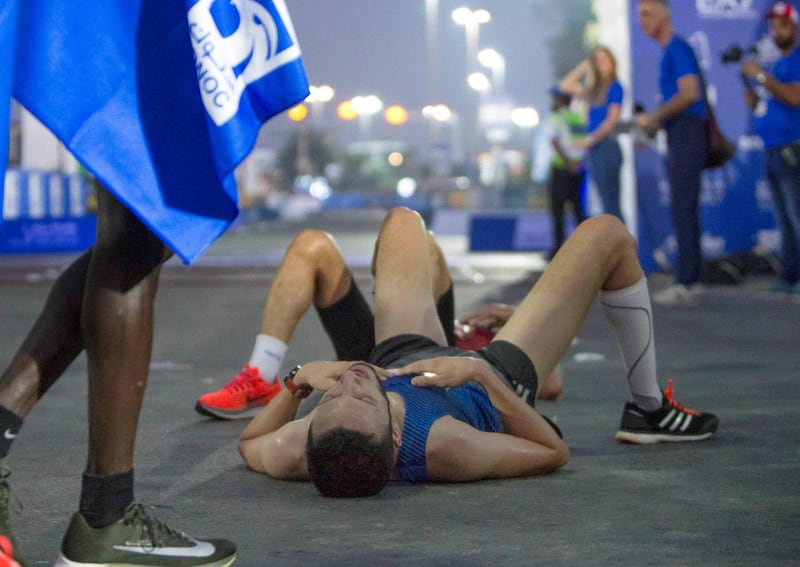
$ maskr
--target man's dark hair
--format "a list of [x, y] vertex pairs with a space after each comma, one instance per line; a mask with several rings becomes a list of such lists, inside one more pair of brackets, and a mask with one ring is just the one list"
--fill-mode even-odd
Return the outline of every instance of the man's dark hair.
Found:
[[306, 450], [308, 469], [311, 480], [322, 495], [334, 497], [363, 497], [377, 495], [387, 483], [393, 463], [393, 446], [391, 425], [380, 438], [340, 427], [330, 430], [315, 439], [309, 427]]

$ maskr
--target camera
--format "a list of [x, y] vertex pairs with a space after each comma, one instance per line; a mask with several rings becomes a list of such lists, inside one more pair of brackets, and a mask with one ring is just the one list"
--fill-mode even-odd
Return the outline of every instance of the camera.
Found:
[[732, 45], [721, 53], [721, 62], [724, 64], [737, 63], [741, 61], [745, 56], [758, 54], [757, 46], [743, 47], [739, 45]]

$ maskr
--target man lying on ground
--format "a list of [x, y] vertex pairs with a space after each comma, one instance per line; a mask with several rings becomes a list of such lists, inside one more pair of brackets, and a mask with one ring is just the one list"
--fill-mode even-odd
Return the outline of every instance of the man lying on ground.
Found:
[[[598, 294], [620, 346], [633, 402], [626, 403], [616, 439], [623, 442], [699, 441], [713, 435], [719, 423], [714, 415], [687, 409], [673, 400], [671, 382], [664, 392], [658, 386], [649, 295], [633, 238], [618, 219], [607, 214], [585, 221], [570, 237], [526, 297], [489, 344], [476, 353], [448, 346], [436, 308], [436, 298], [440, 297], [446, 270], [430, 260], [430, 238], [419, 215], [402, 207], [391, 210], [381, 228], [373, 262], [375, 278], [374, 340], [376, 344], [365, 361], [316, 361], [294, 369], [284, 380], [286, 387], [249, 424], [240, 436], [239, 451], [251, 469], [285, 479], [311, 479], [322, 494], [334, 496], [366, 496], [378, 493], [392, 474], [409, 482], [460, 482], [551, 473], [568, 462], [569, 451], [556, 431], [532, 406], [538, 387], [537, 372], [548, 377], [568, 347]], [[356, 321], [345, 328], [351, 340], [362, 339], [370, 309], [355, 308], [339, 319]], [[315, 408], [302, 418], [295, 419], [301, 401], [314, 390], [324, 392]]]
[[[365, 360], [375, 345], [372, 313], [333, 237], [319, 230], [307, 229], [300, 232], [288, 247], [268, 294], [263, 310], [260, 333], [256, 337], [251, 355], [238, 374], [218, 390], [204, 394], [197, 399], [195, 408], [198, 413], [218, 419], [232, 420], [253, 417], [279, 393], [281, 381], [276, 379], [299, 321], [312, 305], [332, 342], [337, 360]], [[431, 234], [429, 250], [430, 260], [439, 282], [434, 290], [437, 313], [443, 329], [448, 330], [446, 343], [467, 350], [476, 350], [486, 345], [514, 311], [513, 307], [496, 303], [483, 306], [469, 313], [453, 324], [454, 300], [452, 281], [441, 250]], [[540, 392], [540, 399], [557, 399], [563, 387], [561, 371], [555, 370]]]

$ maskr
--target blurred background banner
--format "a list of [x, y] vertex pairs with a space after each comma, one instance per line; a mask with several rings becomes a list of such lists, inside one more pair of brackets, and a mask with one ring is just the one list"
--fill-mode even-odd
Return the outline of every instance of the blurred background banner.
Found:
[[[770, 252], [775, 250], [778, 239], [764, 172], [761, 141], [754, 134], [751, 116], [743, 101], [743, 87], [738, 59], [742, 57], [755, 57], [765, 64], [777, 58], [778, 54], [768, 35], [765, 14], [773, 0], [696, 0], [673, 3], [672, 18], [674, 31], [689, 41], [694, 48], [708, 85], [709, 100], [715, 111], [722, 130], [737, 146], [737, 155], [722, 169], [704, 172], [700, 204], [703, 255], [707, 260], [753, 251]], [[641, 260], [646, 270], [651, 271], [667, 266], [670, 259], [674, 261], [676, 245], [669, 214], [669, 187], [663, 167], [664, 139], [650, 142], [639, 140], [634, 149], [636, 168], [637, 205]], [[644, 35], [638, 25], [636, 12], [637, 2], [630, 1], [632, 83], [633, 100], [650, 112], [658, 103], [658, 76], [662, 47]]]

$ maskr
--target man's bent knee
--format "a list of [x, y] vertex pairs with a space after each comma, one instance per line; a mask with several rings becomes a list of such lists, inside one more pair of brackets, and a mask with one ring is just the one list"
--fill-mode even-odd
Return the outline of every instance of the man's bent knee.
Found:
[[304, 229], [295, 237], [289, 247], [287, 254], [297, 254], [312, 257], [329, 254], [331, 252], [338, 250], [334, 240], [333, 236], [326, 232], [314, 229]]
[[384, 227], [399, 224], [404, 225], [409, 224], [415, 227], [425, 226], [424, 221], [419, 213], [408, 208], [404, 207], [394, 207], [388, 212], [384, 221]]

